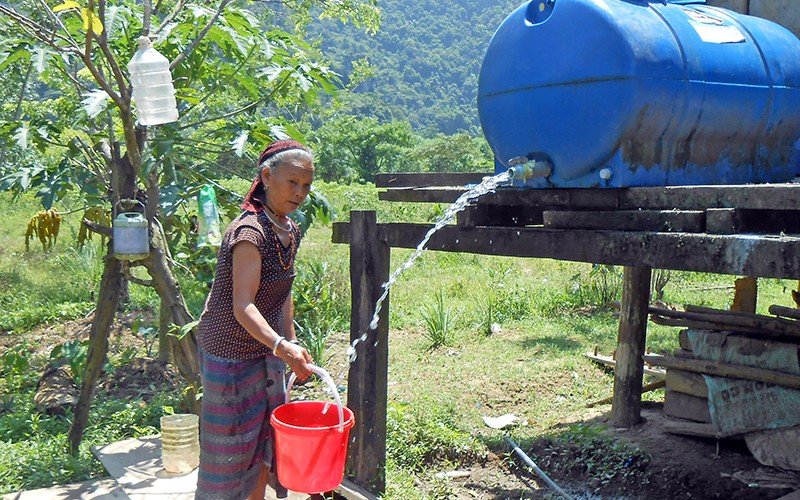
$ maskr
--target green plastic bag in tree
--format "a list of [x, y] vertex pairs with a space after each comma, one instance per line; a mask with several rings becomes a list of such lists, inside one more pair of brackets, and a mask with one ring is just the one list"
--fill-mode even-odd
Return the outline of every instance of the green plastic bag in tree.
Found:
[[207, 246], [220, 247], [222, 238], [220, 228], [218, 207], [214, 188], [210, 184], [202, 187], [198, 195], [198, 247]]

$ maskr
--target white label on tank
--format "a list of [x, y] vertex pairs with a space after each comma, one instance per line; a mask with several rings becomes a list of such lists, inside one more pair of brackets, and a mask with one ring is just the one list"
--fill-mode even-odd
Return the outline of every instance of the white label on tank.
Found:
[[724, 20], [720, 19], [690, 8], [681, 8], [687, 15], [689, 23], [704, 42], [720, 44], [729, 43], [738, 43], [743, 42], [747, 39], [738, 28], [730, 24], [726, 24]]

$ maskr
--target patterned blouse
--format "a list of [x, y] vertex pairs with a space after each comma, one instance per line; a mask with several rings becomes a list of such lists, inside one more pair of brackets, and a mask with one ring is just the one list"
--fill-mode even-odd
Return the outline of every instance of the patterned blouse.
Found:
[[215, 277], [198, 326], [201, 347], [206, 353], [226, 359], [251, 359], [261, 357], [271, 353], [271, 349], [254, 338], [235, 318], [233, 309], [232, 252], [235, 245], [242, 241], [248, 241], [256, 245], [261, 256], [261, 277], [254, 303], [271, 327], [280, 335], [284, 335], [284, 317], [282, 307], [290, 292], [294, 277], [294, 258], [301, 239], [300, 229], [291, 221], [291, 239], [288, 246], [282, 244], [266, 213], [244, 212], [227, 227], [219, 252]]

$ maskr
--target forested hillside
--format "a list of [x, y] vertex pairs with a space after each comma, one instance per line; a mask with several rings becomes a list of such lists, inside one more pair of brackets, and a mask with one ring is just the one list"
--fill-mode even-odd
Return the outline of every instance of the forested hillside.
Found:
[[375, 35], [369, 35], [355, 27], [332, 22], [314, 24], [308, 29], [311, 35], [320, 39], [323, 51], [331, 60], [333, 69], [346, 78], [353, 72], [354, 62], [366, 59], [375, 70], [374, 75], [355, 87], [355, 93], [344, 98], [346, 114], [376, 117], [380, 121], [407, 121], [418, 131], [433, 135], [438, 132], [448, 134], [464, 131], [479, 135], [479, 126], [476, 102], [478, 76], [485, 49], [493, 33], [505, 17], [519, 4], [521, 0], [452, 0], [447, 2], [432, 0], [378, 0], [383, 13], [381, 27]]

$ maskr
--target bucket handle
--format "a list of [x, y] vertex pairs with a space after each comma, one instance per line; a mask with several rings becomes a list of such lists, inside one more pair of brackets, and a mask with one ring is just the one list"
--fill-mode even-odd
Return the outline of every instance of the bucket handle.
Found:
[[[338, 389], [327, 371], [322, 368], [315, 365], [309, 364], [308, 366], [311, 371], [322, 379], [328, 386], [332, 392], [338, 408], [339, 422], [339, 432], [344, 432], [344, 414], [340, 396], [339, 397]], [[290, 391], [297, 377], [295, 373], [290, 374], [286, 391], [285, 403], [289, 403], [290, 399]]]

